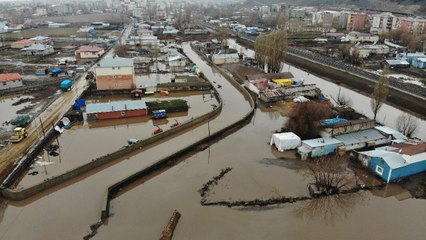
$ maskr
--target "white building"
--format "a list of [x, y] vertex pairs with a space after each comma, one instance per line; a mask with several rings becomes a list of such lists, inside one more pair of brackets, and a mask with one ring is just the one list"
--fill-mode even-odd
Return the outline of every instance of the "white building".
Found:
[[395, 16], [391, 13], [387, 12], [388, 13], [383, 13], [375, 15], [373, 15], [373, 19], [372, 24], [370, 29], [370, 33], [376, 34], [380, 34], [388, 31], [397, 28], [397, 17]]
[[0, 90], [3, 90], [23, 86], [22, 79], [21, 75], [17, 73], [8, 73], [4, 74], [0, 74]]
[[212, 58], [213, 63], [219, 65], [229, 63], [238, 63], [240, 60], [239, 55], [236, 53], [232, 53], [234, 54], [216, 54], [212, 55], [211, 60]]
[[26, 48], [21, 49], [21, 53], [25, 55], [41, 56], [45, 56], [54, 53], [54, 49], [53, 46], [49, 45], [39, 44], [34, 44]]
[[354, 31], [351, 32], [350, 31], [346, 37], [349, 41], [353, 43], [362, 42], [372, 42], [370, 43], [378, 42], [380, 36], [367, 33], [362, 33]]
[[356, 50], [359, 52], [359, 56], [360, 58], [364, 58], [368, 57], [373, 54], [382, 55], [390, 53], [388, 52], [390, 51], [388, 46], [384, 45], [356, 45], [355, 47], [351, 47], [350, 52], [352, 55], [355, 50]]
[[106, 90], [129, 89], [133, 89], [135, 85], [134, 82], [134, 64], [133, 59], [115, 57], [113, 58], [105, 58], [100, 61], [95, 68], [96, 82], [98, 90]]

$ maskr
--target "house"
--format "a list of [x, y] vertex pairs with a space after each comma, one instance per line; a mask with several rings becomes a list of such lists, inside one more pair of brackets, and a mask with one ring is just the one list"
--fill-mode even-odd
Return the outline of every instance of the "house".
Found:
[[[332, 137], [343, 134], [360, 131], [361, 130], [370, 129], [375, 127], [375, 122], [374, 120], [366, 119], [348, 120], [340, 118], [335, 118], [331, 119], [327, 119], [322, 121], [321, 124], [321, 129], [319, 135], [322, 137]], [[344, 121], [341, 120], [346, 120]]]
[[380, 148], [374, 150], [361, 152], [358, 153], [358, 159], [362, 165], [368, 168], [376, 175], [386, 182], [394, 182], [406, 177], [426, 171], [426, 143], [416, 144], [418, 145], [404, 144], [397, 144]]
[[211, 59], [213, 63], [219, 65], [229, 63], [238, 63], [240, 60], [239, 54], [235, 53], [231, 54], [226, 54], [218, 53], [220, 54], [215, 54], [211, 56]]
[[51, 38], [50, 37], [42, 36], [37, 36], [35, 37], [29, 39], [29, 40], [36, 44], [47, 44], [45, 45], [51, 44], [53, 43]]
[[389, 47], [385, 45], [379, 44], [374, 44], [372, 45], [356, 45], [353, 47], [351, 47], [350, 52], [351, 56], [356, 50], [359, 54], [359, 57], [362, 58], [366, 58], [373, 54], [378, 55], [385, 55], [389, 53], [390, 51]]
[[28, 39], [21, 39], [23, 40], [16, 41], [12, 43], [11, 44], [11, 48], [14, 49], [20, 49], [28, 47], [32, 45], [34, 43]]
[[104, 103], [86, 103], [86, 111], [88, 120], [97, 120], [112, 119], [132, 117], [143, 116], [147, 116], [148, 113], [147, 108], [145, 101], [136, 100], [138, 101], [127, 100], [129, 101], [116, 101]]
[[359, 149], [368, 148], [384, 145], [390, 144], [392, 142], [392, 138], [388, 137], [383, 134], [378, 130], [374, 128], [370, 128], [372, 129], [367, 129], [349, 133], [334, 136], [334, 138], [342, 142], [346, 151]]
[[390, 69], [403, 68], [408, 68], [410, 67], [410, 63], [408, 61], [404, 60], [386, 60], [385, 63], [385, 65], [389, 67]]
[[414, 68], [425, 69], [426, 69], [426, 58], [419, 58], [415, 59], [412, 61], [412, 65]]
[[100, 57], [104, 53], [104, 49], [96, 46], [89, 46], [85, 45], [87, 46], [80, 46], [75, 53], [76, 59], [96, 59]]
[[378, 35], [374, 35], [367, 33], [361, 33], [356, 31], [353, 31], [349, 32], [346, 38], [351, 42], [353, 43], [360, 42], [372, 42], [370, 43], [378, 42], [379, 38], [379, 36]]
[[100, 61], [95, 68], [96, 82], [97, 86], [97, 90], [109, 90], [130, 89], [134, 89], [134, 66], [133, 59], [124, 58], [116, 57], [108, 57], [110, 58], [105, 58]]
[[22, 79], [21, 75], [18, 73], [7, 73], [5, 74], [0, 74], [0, 90], [2, 90], [19, 87], [23, 86]]
[[30, 46], [22, 49], [21, 48], [21, 53], [25, 55], [41, 56], [45, 56], [54, 53], [54, 49], [53, 46], [49, 45], [39, 44], [34, 44]]
[[329, 137], [325, 137], [327, 138], [319, 138], [307, 140], [303, 140], [300, 147], [298, 147], [298, 152], [301, 157], [302, 160], [305, 160], [309, 158], [314, 158], [328, 155], [335, 154], [338, 150], [339, 147], [344, 145], [342, 141]]

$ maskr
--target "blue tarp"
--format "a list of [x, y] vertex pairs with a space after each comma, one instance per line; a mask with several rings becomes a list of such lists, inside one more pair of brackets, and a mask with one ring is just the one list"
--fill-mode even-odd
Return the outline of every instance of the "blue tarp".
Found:
[[37, 71], [36, 70], [35, 75], [40, 76], [44, 76], [45, 75], [45, 71]]
[[71, 80], [65, 80], [60, 83], [60, 88], [65, 89], [67, 89], [71, 87], [73, 83], [73, 81]]
[[341, 122], [347, 122], [347, 120], [342, 118], [334, 118], [330, 119], [326, 119], [321, 121], [321, 124], [324, 125], [329, 125]]
[[58, 74], [62, 72], [62, 69], [60, 68], [55, 68], [51, 70], [51, 73], [56, 74]]
[[86, 104], [85, 99], [77, 99], [75, 102], [74, 106], [73, 107], [74, 110], [79, 110], [82, 108], [80, 107], [86, 106]]

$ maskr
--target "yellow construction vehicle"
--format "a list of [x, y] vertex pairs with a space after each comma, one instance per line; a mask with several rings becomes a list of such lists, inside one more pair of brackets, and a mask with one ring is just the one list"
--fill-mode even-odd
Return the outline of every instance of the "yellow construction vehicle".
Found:
[[16, 127], [14, 130], [14, 135], [10, 137], [10, 142], [15, 143], [21, 142], [24, 138], [28, 136], [26, 129], [27, 128], [20, 127]]

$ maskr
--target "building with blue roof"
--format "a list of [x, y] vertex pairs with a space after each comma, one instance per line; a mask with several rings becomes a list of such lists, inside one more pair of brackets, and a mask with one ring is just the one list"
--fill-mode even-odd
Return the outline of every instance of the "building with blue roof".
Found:
[[394, 182], [409, 176], [426, 171], [426, 154], [425, 150], [426, 144], [421, 144], [414, 145], [404, 144], [400, 144], [379, 148], [375, 150], [360, 152], [358, 154], [358, 160], [360, 160], [362, 165], [368, 168], [376, 175], [386, 182]]

